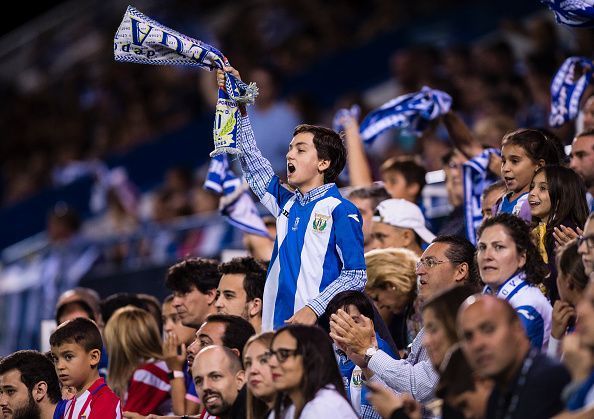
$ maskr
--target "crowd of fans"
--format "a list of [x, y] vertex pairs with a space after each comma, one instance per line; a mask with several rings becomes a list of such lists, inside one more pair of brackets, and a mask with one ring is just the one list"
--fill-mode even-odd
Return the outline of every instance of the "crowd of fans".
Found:
[[[425, 84], [445, 90], [453, 96], [455, 107], [433, 122], [418, 141], [391, 132], [366, 149], [360, 137], [358, 119], [351, 114], [342, 117], [343, 136], [325, 127], [299, 124], [298, 112], [275, 99], [275, 76], [263, 68], [248, 72], [263, 88], [262, 101], [252, 109], [241, 106], [238, 135], [239, 165], [252, 191], [276, 220], [267, 224], [269, 236], [243, 235], [248, 255], [225, 261], [209, 259], [196, 247], [204, 238], [187, 236], [187, 253], [176, 246], [174, 253], [180, 260], [168, 268], [164, 286], [172, 293], [161, 303], [149, 294], [118, 293], [103, 299], [93, 290], [74, 286], [99, 256], [83, 245], [70, 261], [56, 249], [54, 265], [77, 266], [76, 272], [45, 269], [46, 301], [51, 303], [50, 282], [69, 289], [44, 310], [53, 312], [57, 326], [49, 338], [49, 353], [23, 349], [0, 359], [0, 408], [4, 418], [181, 418], [484, 418], [585, 418], [594, 416], [594, 95], [584, 94], [578, 121], [555, 130], [547, 129], [550, 78], [568, 51], [556, 36], [553, 23], [536, 17], [524, 34], [509, 28], [516, 38], [438, 51], [431, 48], [414, 48], [396, 53], [392, 61], [394, 77], [374, 98], [416, 92]], [[216, 208], [218, 198], [197, 188], [189, 173], [174, 169], [150, 203], [156, 222]], [[107, 184], [106, 215], [88, 228], [96, 234], [129, 233], [138, 228], [140, 210], [130, 186], [121, 180]], [[449, 217], [435, 217], [423, 196], [428, 170], [444, 170]], [[51, 213], [49, 233], [56, 244], [74, 239], [80, 223], [67, 209]], [[125, 259], [132, 250], [124, 242], [110, 246], [112, 260]], [[281, 133], [266, 137], [273, 120]], [[339, 45], [324, 36], [321, 48]], [[348, 169], [347, 181], [338, 179], [345, 165]], [[217, 84], [224, 84], [224, 71], [218, 70]], [[307, 50], [307, 36], [295, 44]], [[343, 198], [335, 183], [346, 183]], [[361, 36], [371, 29], [362, 26], [355, 31]], [[189, 190], [204, 194], [192, 201]], [[223, 70], [241, 78], [234, 67]], [[578, 42], [571, 52], [588, 47]], [[151, 251], [153, 242], [143, 244]]]

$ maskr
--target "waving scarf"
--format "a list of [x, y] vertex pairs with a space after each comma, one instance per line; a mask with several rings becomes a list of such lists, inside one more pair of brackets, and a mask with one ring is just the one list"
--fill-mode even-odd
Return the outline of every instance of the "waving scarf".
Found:
[[[114, 39], [114, 55], [116, 61], [145, 64], [191, 66], [209, 70], [220, 69], [229, 64], [223, 54], [214, 47], [173, 30], [146, 16], [131, 6], [128, 6], [121, 23], [116, 32]], [[213, 133], [215, 149], [210, 156], [225, 153], [238, 154], [240, 150], [236, 148], [238, 112], [238, 103], [252, 104], [258, 92], [257, 88], [254, 83], [248, 85], [230, 74], [225, 73], [225, 89], [219, 89]]]
[[541, 0], [541, 2], [547, 6], [553, 12], [558, 23], [574, 27], [594, 27], [594, 0]]
[[[549, 124], [553, 127], [557, 127], [577, 117], [581, 98], [585, 90], [591, 81], [594, 64], [593, 61], [585, 57], [569, 57], [564, 62], [555, 75], [551, 84], [551, 110], [549, 118]], [[581, 69], [581, 75], [577, 79], [575, 74], [577, 69]]]

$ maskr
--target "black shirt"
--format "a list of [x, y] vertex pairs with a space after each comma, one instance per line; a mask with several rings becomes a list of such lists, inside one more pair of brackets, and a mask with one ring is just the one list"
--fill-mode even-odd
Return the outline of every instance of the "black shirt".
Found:
[[[489, 397], [487, 412], [487, 419], [519, 418], [529, 418], [534, 419], [549, 418], [560, 412], [564, 407], [561, 397], [562, 390], [571, 380], [569, 373], [563, 365], [543, 354], [535, 354], [532, 364], [525, 374], [525, 382], [521, 386], [521, 371], [518, 371], [514, 380], [507, 391], [503, 393], [501, 388], [497, 384]], [[517, 402], [514, 407], [513, 399], [516, 394], [518, 395]]]

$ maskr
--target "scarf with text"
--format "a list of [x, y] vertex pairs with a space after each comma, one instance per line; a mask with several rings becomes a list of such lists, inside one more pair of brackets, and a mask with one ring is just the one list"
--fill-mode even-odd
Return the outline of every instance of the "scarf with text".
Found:
[[[121, 23], [116, 32], [114, 39], [114, 55], [116, 61], [145, 64], [190, 66], [210, 70], [221, 69], [229, 63], [222, 53], [212, 46], [173, 30], [146, 16], [131, 6], [128, 6]], [[250, 104], [254, 102], [259, 91], [253, 82], [248, 85], [230, 74], [225, 73], [225, 89], [219, 89], [213, 133], [215, 149], [210, 156], [225, 153], [238, 154], [240, 150], [236, 149], [237, 129], [237, 123], [239, 115], [238, 103]]]

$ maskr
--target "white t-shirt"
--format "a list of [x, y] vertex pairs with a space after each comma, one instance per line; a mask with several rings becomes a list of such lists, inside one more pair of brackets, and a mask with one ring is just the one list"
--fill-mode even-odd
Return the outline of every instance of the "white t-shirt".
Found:
[[[330, 418], [353, 419], [358, 419], [358, 416], [353, 409], [348, 401], [337, 392], [333, 386], [328, 386], [319, 390], [316, 394], [315, 398], [308, 402], [304, 407], [299, 419], [315, 419]], [[290, 405], [282, 415], [282, 419], [294, 419], [295, 413], [294, 405]], [[274, 412], [270, 412], [269, 419], [275, 419]]]

